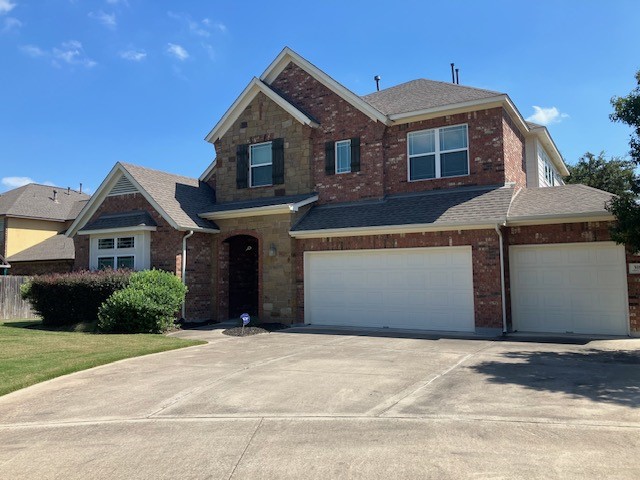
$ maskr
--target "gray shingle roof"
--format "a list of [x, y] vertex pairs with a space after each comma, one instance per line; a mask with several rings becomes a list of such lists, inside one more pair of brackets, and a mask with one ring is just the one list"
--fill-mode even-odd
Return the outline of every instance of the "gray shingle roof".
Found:
[[315, 206], [293, 227], [292, 231], [307, 231], [331, 229], [429, 224], [436, 226], [497, 223], [505, 220], [514, 189], [510, 187], [464, 187], [453, 189], [432, 191], [416, 194], [406, 194], [386, 197], [379, 201], [367, 201], [345, 204], [334, 204]]
[[157, 224], [148, 212], [144, 211], [132, 211], [134, 212], [129, 212], [113, 214], [108, 214], [102, 215], [92, 222], [85, 225], [82, 230], [103, 230], [108, 229], [129, 227], [148, 226], [157, 226]]
[[[46, 219], [58, 221], [74, 220], [90, 196], [70, 189], [67, 194], [67, 189], [63, 188], [41, 185], [32, 183], [9, 191], [0, 195], [0, 215]], [[53, 193], [54, 189], [57, 193], [55, 202]]]
[[363, 96], [362, 99], [384, 114], [391, 115], [405, 113], [470, 101], [494, 97], [503, 93], [488, 90], [458, 85], [450, 83], [423, 79], [418, 79]]
[[189, 229], [219, 229], [214, 222], [200, 218], [199, 213], [211, 211], [215, 204], [215, 192], [206, 184], [201, 182], [197, 179], [168, 173], [121, 162], [122, 167], [128, 172], [180, 228]]
[[522, 189], [515, 197], [509, 210], [508, 219], [513, 220], [520, 218], [564, 215], [571, 216], [578, 216], [588, 214], [597, 214], [608, 215], [604, 205], [614, 196], [607, 192], [580, 184], [551, 187]]
[[270, 197], [239, 201], [228, 202], [217, 204], [210, 210], [202, 213], [210, 213], [244, 209], [271, 206], [293, 204], [307, 200], [317, 195], [317, 193], [311, 193], [307, 194]]
[[15, 254], [7, 258], [8, 262], [38, 261], [49, 260], [73, 260], [75, 256], [74, 240], [61, 233], [22, 251]]

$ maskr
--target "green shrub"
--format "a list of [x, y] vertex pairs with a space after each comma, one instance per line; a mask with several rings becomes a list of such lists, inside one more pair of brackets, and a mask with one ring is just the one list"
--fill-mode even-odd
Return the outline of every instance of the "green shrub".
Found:
[[127, 286], [132, 272], [125, 270], [107, 270], [93, 272], [85, 271], [37, 276], [22, 286], [22, 297], [30, 302], [33, 308], [42, 318], [44, 326], [61, 326], [93, 321], [97, 320], [99, 307], [115, 292]]
[[116, 333], [158, 333], [166, 331], [174, 326], [176, 314], [180, 309], [185, 297], [187, 289], [177, 277], [170, 273], [158, 270], [150, 270], [131, 274], [129, 285], [124, 289], [113, 293], [100, 308], [99, 313], [98, 329], [103, 332]]

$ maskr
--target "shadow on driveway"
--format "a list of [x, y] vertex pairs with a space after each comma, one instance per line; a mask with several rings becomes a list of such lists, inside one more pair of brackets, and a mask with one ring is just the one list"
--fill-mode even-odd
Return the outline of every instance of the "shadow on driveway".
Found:
[[621, 405], [636, 408], [640, 408], [640, 351], [627, 351], [621, 350], [613, 351], [589, 349], [576, 352], [527, 351], [502, 353], [497, 360], [485, 361], [469, 367], [478, 373], [488, 376], [488, 381], [497, 384], [516, 384], [532, 390], [564, 393], [574, 398], [586, 398], [594, 401]]

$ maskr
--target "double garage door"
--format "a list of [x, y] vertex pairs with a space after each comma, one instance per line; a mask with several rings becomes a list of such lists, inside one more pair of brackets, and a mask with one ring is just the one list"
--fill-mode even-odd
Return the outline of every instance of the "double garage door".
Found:
[[474, 313], [471, 247], [446, 247], [442, 248], [428, 248], [311, 252], [305, 252], [305, 323], [328, 325], [401, 328], [450, 331], [474, 331]]
[[625, 252], [623, 247], [609, 242], [596, 243], [512, 246], [509, 253], [510, 265], [513, 327], [517, 331], [625, 335], [628, 331], [628, 308]]
[[[471, 247], [445, 247], [441, 248], [426, 248], [305, 252], [305, 322], [313, 324], [365, 327], [380, 327], [469, 332], [475, 329]], [[511, 246], [509, 252], [512, 315], [514, 331], [626, 335], [628, 331], [628, 308], [625, 254], [623, 247], [607, 242], [596, 243]]]

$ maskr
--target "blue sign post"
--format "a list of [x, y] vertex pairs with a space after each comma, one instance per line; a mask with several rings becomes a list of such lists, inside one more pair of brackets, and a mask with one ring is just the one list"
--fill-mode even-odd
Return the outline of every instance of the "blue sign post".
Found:
[[242, 321], [242, 335], [244, 335], [244, 327], [250, 323], [250, 315], [247, 313], [243, 313], [240, 317]]

